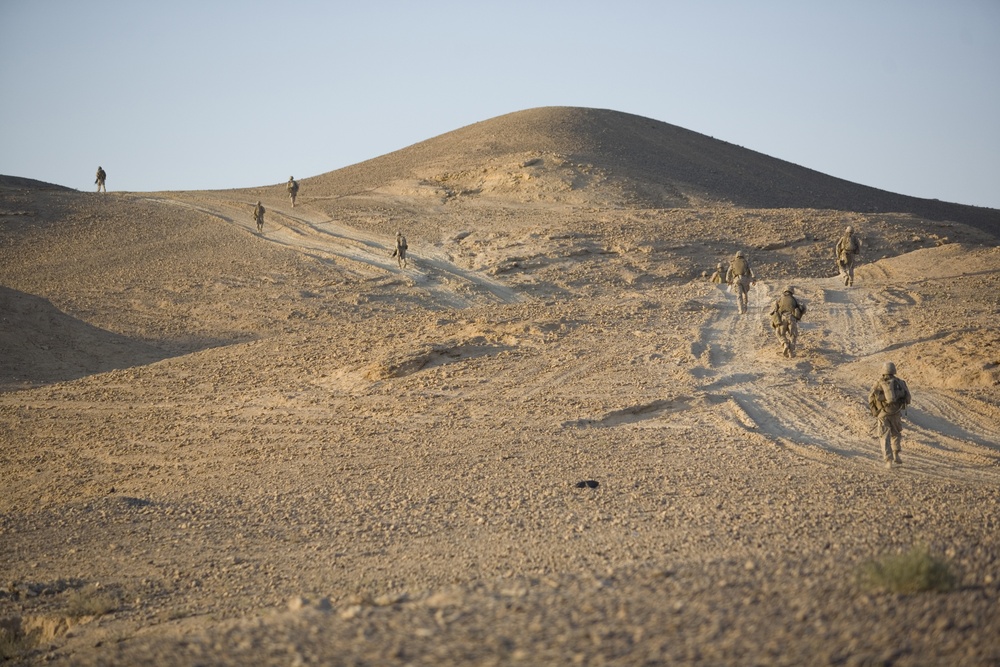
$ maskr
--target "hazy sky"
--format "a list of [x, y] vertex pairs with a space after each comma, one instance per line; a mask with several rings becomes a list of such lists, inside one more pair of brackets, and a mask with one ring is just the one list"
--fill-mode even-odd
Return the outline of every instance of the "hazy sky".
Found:
[[205, 0], [137, 1], [0, 0], [0, 172], [90, 190], [98, 164], [107, 170], [110, 190], [210, 189], [262, 185], [315, 175], [382, 155], [457, 128], [511, 112], [542, 106], [576, 106], [612, 109], [664, 121], [844, 179], [908, 195], [1000, 208], [1000, 0], [677, 1], [631, 0], [380, 1], [274, 2]]

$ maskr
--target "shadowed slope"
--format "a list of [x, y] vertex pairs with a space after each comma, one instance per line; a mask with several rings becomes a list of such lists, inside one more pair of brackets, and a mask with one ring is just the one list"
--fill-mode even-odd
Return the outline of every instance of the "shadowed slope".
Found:
[[371, 160], [302, 181], [306, 192], [317, 197], [342, 197], [367, 192], [403, 179], [432, 179], [448, 172], [467, 171], [506, 159], [514, 164], [534, 155], [550, 154], [603, 172], [607, 178], [600, 180], [608, 203], [645, 207], [680, 207], [716, 201], [754, 208], [812, 208], [872, 213], [903, 212], [931, 219], [966, 223], [1000, 236], [1000, 211], [900, 195], [840, 179], [660, 121], [615, 111], [583, 108], [547, 107], [517, 112], [470, 125]]
[[167, 354], [149, 344], [101, 329], [64, 313], [44, 299], [0, 286], [0, 310], [4, 315], [0, 322], [0, 347], [4, 352], [0, 357], [0, 391], [35, 384], [65, 381], [111, 370], [147, 364], [165, 358]]

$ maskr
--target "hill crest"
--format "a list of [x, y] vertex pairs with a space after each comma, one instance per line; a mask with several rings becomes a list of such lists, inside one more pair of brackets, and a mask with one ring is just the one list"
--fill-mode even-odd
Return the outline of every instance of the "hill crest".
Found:
[[[569, 107], [541, 107], [512, 113], [475, 123], [364, 162], [304, 180], [305, 189], [324, 197], [344, 197], [373, 191], [438, 196], [444, 201], [460, 196], [510, 196], [515, 189], [529, 201], [533, 198], [528, 183], [543, 175], [564, 185], [563, 202], [604, 204], [645, 208], [677, 208], [722, 204], [751, 208], [786, 208], [825, 209], [866, 213], [908, 213], [929, 219], [963, 222], [1000, 237], [1000, 214], [998, 210], [906, 196], [847, 181], [661, 121], [612, 110]], [[537, 173], [546, 165], [557, 170], [557, 175]]]

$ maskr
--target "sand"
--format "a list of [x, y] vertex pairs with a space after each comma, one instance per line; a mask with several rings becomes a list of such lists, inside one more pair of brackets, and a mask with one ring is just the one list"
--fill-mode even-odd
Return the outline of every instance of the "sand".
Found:
[[[304, 180], [294, 209], [280, 185], [217, 192], [82, 193], [8, 177], [0, 185], [0, 648], [12, 664], [103, 665], [813, 664], [990, 665], [1000, 662], [998, 495], [1000, 465], [1000, 256], [992, 211], [909, 200], [809, 173], [828, 207], [769, 198], [805, 182], [770, 158], [694, 135], [653, 141], [673, 130], [612, 112], [548, 109], [487, 122], [339, 172]], [[866, 396], [884, 361], [893, 361], [914, 395], [904, 422], [903, 465], [885, 469], [873, 436]], [[958, 584], [949, 592], [892, 593], [859, 580], [866, 562], [923, 546], [956, 574]], [[786, 359], [768, 324], [769, 305], [789, 283], [808, 306], [795, 358]], [[741, 248], [758, 274], [747, 316], [738, 315], [734, 296], [704, 277]], [[833, 268], [832, 246], [849, 223], [865, 242], [853, 288], [845, 287]], [[714, 154], [737, 155], [757, 185], [709, 169], [653, 157]], [[401, 270], [390, 256], [397, 229], [409, 238], [409, 267]], [[257, 198], [268, 208], [263, 235], [256, 233], [250, 210]]]

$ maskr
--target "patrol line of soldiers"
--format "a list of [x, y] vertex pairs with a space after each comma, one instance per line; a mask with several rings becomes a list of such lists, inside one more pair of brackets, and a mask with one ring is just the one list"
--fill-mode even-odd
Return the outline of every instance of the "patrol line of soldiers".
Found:
[[[407, 241], [401, 231], [397, 231], [394, 248], [391, 256], [397, 259], [398, 268], [407, 268], [407, 254], [408, 246]], [[253, 209], [253, 216], [257, 229], [258, 233], [262, 233], [264, 222], [264, 217], [266, 210], [259, 199]], [[286, 186], [292, 207], [295, 207], [296, 198], [299, 190], [299, 185], [292, 175], [290, 176]]]
[[[806, 306], [795, 297], [794, 288], [788, 285], [783, 291], [781, 296], [773, 303], [770, 313], [772, 327], [781, 344], [784, 356], [793, 358], [798, 336], [798, 322], [806, 311]], [[710, 279], [714, 284], [720, 284], [724, 281], [737, 296], [738, 312], [742, 315], [748, 312], [748, 295], [750, 287], [756, 283], [756, 277], [743, 251], [739, 249], [725, 271], [720, 261]], [[852, 286], [854, 281], [854, 269], [856, 258], [861, 249], [861, 241], [855, 234], [853, 226], [847, 226], [844, 233], [835, 246], [835, 254], [838, 270], [846, 286]]]
[[[887, 362], [883, 367], [881, 377], [877, 380], [869, 393], [868, 402], [871, 415], [876, 418], [876, 431], [882, 456], [887, 467], [901, 464], [901, 449], [902, 415], [911, 401], [911, 394], [905, 381], [897, 377], [894, 362]], [[781, 343], [784, 356], [793, 358], [798, 336], [798, 322], [806, 312], [806, 306], [795, 297], [794, 287], [788, 286], [773, 304], [770, 313], [771, 325]], [[749, 289], [757, 280], [743, 251], [738, 251], [725, 272], [720, 261], [710, 279], [715, 284], [727, 283], [736, 294], [739, 313], [746, 314]], [[852, 226], [848, 226], [834, 248], [838, 271], [846, 286], [853, 286], [855, 261], [861, 249], [861, 244]]]
[[[406, 239], [400, 231], [396, 236], [394, 249], [391, 256], [397, 258], [398, 268], [406, 268], [407, 264], [406, 254], [408, 247]], [[262, 233], [264, 224], [265, 208], [259, 199], [253, 207], [252, 214], [258, 233]], [[295, 207], [297, 195], [300, 187], [294, 177], [290, 175], [286, 187], [292, 208]], [[105, 184], [107, 176], [105, 170], [99, 165], [96, 175], [97, 192], [106, 192]]]
[[[266, 210], [258, 199], [253, 209], [253, 216], [257, 229], [258, 233], [262, 233], [264, 222], [264, 215]], [[295, 207], [296, 198], [299, 190], [299, 185], [291, 175], [286, 185], [286, 189], [288, 193], [292, 207]]]

